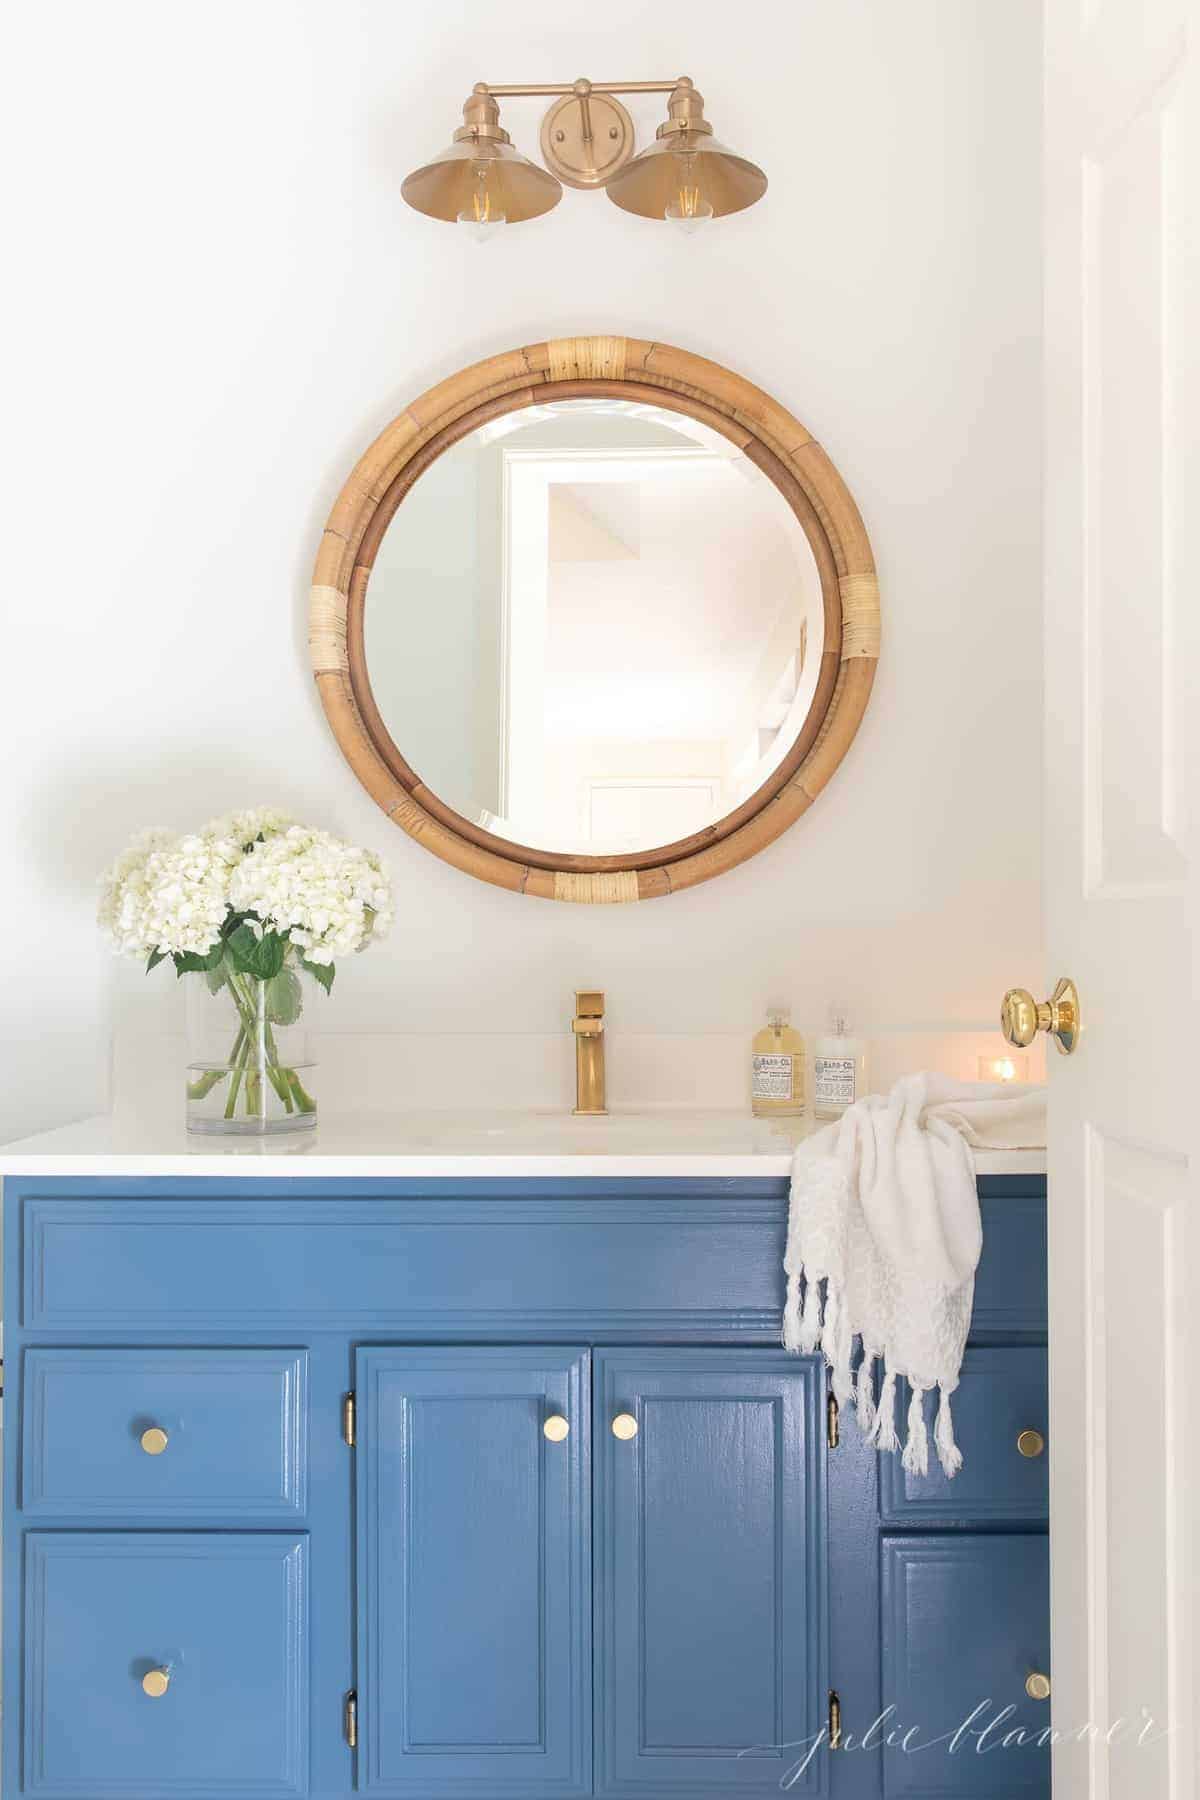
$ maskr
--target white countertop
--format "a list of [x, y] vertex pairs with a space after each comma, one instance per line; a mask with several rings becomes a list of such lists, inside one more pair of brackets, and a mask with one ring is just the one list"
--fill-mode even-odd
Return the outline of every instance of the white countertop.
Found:
[[[788, 1128], [744, 1113], [668, 1111], [615, 1113], [603, 1118], [577, 1118], [563, 1113], [403, 1113], [325, 1118], [315, 1130], [262, 1138], [188, 1134], [179, 1120], [94, 1117], [0, 1146], [0, 1176], [222, 1176], [356, 1178], [783, 1178], [790, 1174], [794, 1142], [819, 1128], [822, 1122], [794, 1121]], [[1043, 1174], [1046, 1167], [1045, 1150], [977, 1152], [979, 1174]]]

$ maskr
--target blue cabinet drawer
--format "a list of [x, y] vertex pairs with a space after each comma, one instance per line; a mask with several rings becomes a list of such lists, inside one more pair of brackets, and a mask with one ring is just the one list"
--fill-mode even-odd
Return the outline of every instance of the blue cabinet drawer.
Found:
[[[170, 1800], [173, 1795], [228, 1800], [304, 1795], [308, 1790], [308, 1710], [307, 1539], [296, 1534], [34, 1533], [25, 1539], [24, 1713], [22, 1735], [22, 1791], [53, 1800]], [[166, 1672], [165, 1692], [148, 1694], [142, 1683]]]
[[22, 1417], [21, 1504], [27, 1515], [89, 1519], [158, 1520], [215, 1515], [262, 1518], [304, 1514], [306, 1498], [307, 1353], [291, 1349], [30, 1349], [25, 1351]]
[[[952, 1398], [955, 1432], [965, 1465], [951, 1481], [944, 1476], [931, 1447], [929, 1474], [922, 1476], [905, 1473], [897, 1456], [880, 1457], [880, 1510], [885, 1524], [1043, 1523], [1048, 1517], [1047, 1384], [1046, 1350], [1037, 1347], [969, 1348], [963, 1360], [960, 1385]], [[908, 1384], [902, 1384], [898, 1402], [902, 1419], [908, 1403]], [[937, 1401], [933, 1395], [924, 1402], [930, 1415]]]
[[883, 1709], [887, 1709], [888, 1744], [883, 1753], [884, 1800], [1050, 1800], [1049, 1700], [1030, 1698], [1025, 1684], [1033, 1673], [1049, 1675], [1048, 1540], [1042, 1533], [885, 1536], [881, 1544]]

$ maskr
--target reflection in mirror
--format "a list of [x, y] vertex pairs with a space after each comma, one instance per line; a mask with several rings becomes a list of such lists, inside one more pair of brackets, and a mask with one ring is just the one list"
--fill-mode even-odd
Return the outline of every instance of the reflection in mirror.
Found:
[[370, 578], [363, 625], [366, 662], [376, 707], [398, 750], [423, 783], [464, 818], [518, 845], [596, 857], [646, 851], [687, 837], [727, 815], [766, 781], [791, 749], [811, 707], [823, 645], [823, 605], [816, 561], [795, 515], [768, 477], [723, 436], [681, 414], [625, 400], [572, 399], [513, 412], [477, 428], [434, 461], [405, 497], [383, 536]]

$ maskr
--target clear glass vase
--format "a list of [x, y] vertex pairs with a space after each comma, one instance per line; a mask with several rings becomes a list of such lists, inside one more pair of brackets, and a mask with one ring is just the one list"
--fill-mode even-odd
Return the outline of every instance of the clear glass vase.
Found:
[[200, 974], [187, 976], [188, 1008], [187, 1128], [191, 1132], [263, 1135], [310, 1129], [317, 1123], [317, 1107], [311, 1091], [312, 1062], [302, 1018], [307, 978], [289, 961], [271, 981], [223, 970], [215, 978]]

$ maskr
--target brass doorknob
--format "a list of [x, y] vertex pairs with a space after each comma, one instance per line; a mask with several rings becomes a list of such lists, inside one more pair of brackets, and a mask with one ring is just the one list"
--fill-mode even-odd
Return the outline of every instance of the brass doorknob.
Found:
[[1016, 1441], [1018, 1450], [1021, 1456], [1030, 1459], [1040, 1457], [1045, 1449], [1045, 1438], [1041, 1432], [1032, 1428], [1028, 1428], [1019, 1433]]
[[620, 1413], [612, 1419], [611, 1429], [614, 1436], [623, 1441], [629, 1441], [636, 1437], [639, 1428], [636, 1417], [628, 1413]]
[[555, 1414], [547, 1416], [542, 1427], [544, 1435], [549, 1441], [557, 1443], [566, 1439], [570, 1429], [568, 1420], [560, 1415]]
[[1038, 1671], [1033, 1671], [1027, 1677], [1025, 1683], [1025, 1690], [1029, 1698], [1038, 1701], [1044, 1701], [1050, 1698], [1051, 1690], [1051, 1682], [1048, 1675]]
[[1053, 1036], [1061, 1053], [1069, 1055], [1077, 1048], [1081, 1026], [1078, 992], [1073, 982], [1065, 977], [1059, 980], [1049, 1001], [1037, 1003], [1027, 990], [1015, 988], [1006, 993], [1001, 1006], [1000, 1023], [1005, 1040], [1019, 1048], [1028, 1048], [1040, 1029]]
[[160, 1427], [152, 1426], [142, 1432], [140, 1438], [140, 1445], [145, 1454], [151, 1456], [158, 1456], [164, 1452], [168, 1444], [168, 1433]]
[[167, 1668], [158, 1667], [150, 1669], [143, 1677], [141, 1685], [145, 1694], [152, 1698], [159, 1698], [166, 1694], [170, 1679], [170, 1674]]

